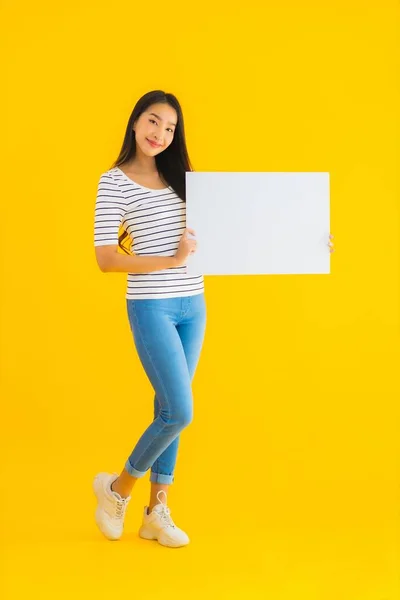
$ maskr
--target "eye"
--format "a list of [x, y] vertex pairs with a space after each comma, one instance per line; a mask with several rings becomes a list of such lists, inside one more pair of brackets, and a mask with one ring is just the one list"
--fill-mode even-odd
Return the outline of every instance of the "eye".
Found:
[[[149, 123], [150, 122], [157, 124], [158, 124], [155, 120], [151, 119], [149, 119]], [[171, 133], [172, 133], [175, 131], [171, 128], [168, 128]]]

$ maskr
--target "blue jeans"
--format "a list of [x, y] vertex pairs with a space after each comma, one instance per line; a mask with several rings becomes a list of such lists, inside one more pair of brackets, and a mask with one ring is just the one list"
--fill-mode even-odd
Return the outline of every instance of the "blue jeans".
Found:
[[193, 418], [193, 400], [191, 384], [198, 363], [205, 334], [206, 316], [205, 292], [194, 296], [162, 299], [126, 299], [130, 325], [138, 354], [150, 382], [155, 392], [154, 401], [154, 419], [139, 440], [125, 464], [125, 468], [131, 476], [141, 478], [151, 467], [150, 482], [172, 484], [174, 480], [174, 471], [181, 431], [190, 424]]

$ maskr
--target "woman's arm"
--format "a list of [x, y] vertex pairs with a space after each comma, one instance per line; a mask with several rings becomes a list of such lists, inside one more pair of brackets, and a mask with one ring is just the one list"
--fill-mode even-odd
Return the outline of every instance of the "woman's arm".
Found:
[[99, 267], [102, 272], [118, 272], [141, 273], [146, 273], [171, 268], [175, 268], [181, 266], [176, 256], [169, 257], [161, 256], [138, 256], [134, 255], [130, 256], [117, 253], [118, 245], [104, 245], [95, 247], [96, 259]]

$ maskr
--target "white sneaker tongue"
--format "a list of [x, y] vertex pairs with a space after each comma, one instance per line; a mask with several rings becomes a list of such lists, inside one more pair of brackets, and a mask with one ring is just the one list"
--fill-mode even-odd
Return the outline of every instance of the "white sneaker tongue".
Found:
[[113, 495], [114, 495], [118, 500], [123, 501], [127, 499], [121, 497], [118, 492], [116, 492], [113, 490], [111, 490]]
[[[162, 514], [164, 509], [165, 505], [160, 504], [158, 505], [157, 505], [152, 509], [156, 512]], [[175, 527], [171, 521], [169, 524], [169, 527]]]

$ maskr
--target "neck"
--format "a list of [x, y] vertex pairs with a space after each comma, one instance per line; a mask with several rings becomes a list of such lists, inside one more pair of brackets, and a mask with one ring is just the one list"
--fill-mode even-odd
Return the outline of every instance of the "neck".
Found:
[[136, 154], [133, 160], [128, 163], [129, 167], [134, 169], [136, 173], [137, 172], [143, 174], [152, 174], [157, 173], [158, 169], [157, 170], [156, 162], [154, 157], [150, 157], [141, 152], [137, 146]]

